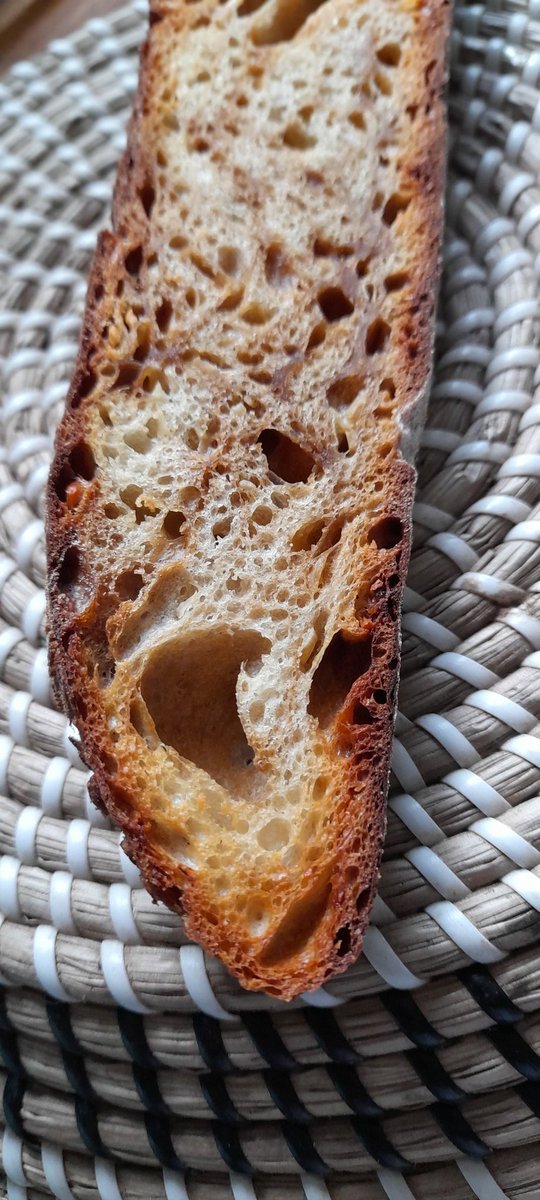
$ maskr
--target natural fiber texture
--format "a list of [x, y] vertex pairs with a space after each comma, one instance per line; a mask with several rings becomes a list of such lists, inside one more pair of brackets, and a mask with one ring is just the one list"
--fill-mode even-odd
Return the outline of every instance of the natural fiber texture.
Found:
[[0, 86], [0, 315], [5, 447], [0, 460], [0, 816], [0, 971], [7, 986], [0, 1007], [0, 1051], [5, 1065], [3, 1165], [13, 1196], [71, 1196], [84, 1200], [355, 1200], [430, 1200], [444, 1188], [459, 1200], [532, 1200], [538, 1192], [540, 1083], [540, 584], [540, 324], [537, 280], [540, 251], [538, 5], [458, 6], [455, 16], [448, 224], [436, 370], [416, 507], [416, 539], [406, 595], [403, 671], [381, 892], [361, 962], [320, 994], [288, 1007], [242, 992], [219, 965], [188, 944], [178, 917], [151, 903], [120, 846], [120, 836], [94, 808], [66, 720], [51, 707], [43, 633], [43, 551], [41, 497], [55, 427], [74, 360], [89, 256], [98, 227], [106, 222], [112, 177], [123, 140], [144, 16], [133, 4], [106, 22], [98, 20], [33, 64], [20, 64]]

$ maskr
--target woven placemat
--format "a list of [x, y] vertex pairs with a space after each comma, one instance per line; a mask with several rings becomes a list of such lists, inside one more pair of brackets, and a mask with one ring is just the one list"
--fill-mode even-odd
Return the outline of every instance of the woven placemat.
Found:
[[114, 829], [92, 804], [71, 728], [51, 701], [44, 636], [42, 497], [54, 434], [75, 357], [89, 260], [98, 228], [106, 224], [115, 169], [124, 140], [146, 15], [139, 2], [51, 46], [43, 58], [16, 66], [0, 86], [0, 352], [2, 356], [4, 450], [0, 450], [0, 1044], [3, 1111], [0, 1159], [10, 1200], [287, 1200], [431, 1200], [445, 1189], [457, 1200], [538, 1200], [540, 1168], [540, 492], [540, 1], [494, 0], [455, 9], [446, 247], [430, 417], [422, 445], [413, 555], [405, 599], [403, 669], [382, 883], [362, 959], [347, 974], [289, 1006], [247, 992], [186, 938], [179, 918], [150, 900]]

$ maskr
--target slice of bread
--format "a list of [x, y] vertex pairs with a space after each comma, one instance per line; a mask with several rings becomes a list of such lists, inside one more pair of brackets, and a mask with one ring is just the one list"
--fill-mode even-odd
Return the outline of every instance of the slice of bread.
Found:
[[246, 987], [289, 999], [343, 970], [358, 955], [377, 885], [398, 673], [400, 604], [409, 555], [415, 450], [428, 385], [442, 217], [445, 53], [450, 11], [446, 0], [163, 0], [153, 5], [136, 106], [115, 192], [113, 232], [101, 236], [93, 265], [78, 362], [58, 436], [48, 493], [50, 659], [59, 699], [80, 729], [83, 756], [94, 772], [93, 793], [125, 830], [127, 852], [138, 862], [150, 892], [183, 913], [188, 934], [222, 959]]

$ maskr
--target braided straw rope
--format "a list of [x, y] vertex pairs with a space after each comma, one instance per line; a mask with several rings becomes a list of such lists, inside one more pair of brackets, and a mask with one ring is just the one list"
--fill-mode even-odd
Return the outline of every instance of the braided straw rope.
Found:
[[[403, 619], [403, 668], [383, 876], [363, 959], [344, 976], [290, 1007], [241, 991], [220, 966], [188, 943], [179, 918], [151, 902], [110, 823], [93, 807], [70, 725], [51, 700], [44, 637], [42, 493], [56, 424], [75, 357], [87, 268], [97, 229], [106, 222], [112, 179], [124, 138], [144, 17], [139, 2], [55, 44], [38, 62], [19, 64], [0, 87], [0, 314], [4, 447], [0, 452], [0, 970], [5, 989], [0, 1014], [6, 1129], [1, 1155], [9, 1196], [142, 1200], [358, 1200], [430, 1200], [444, 1187], [463, 1200], [531, 1200], [537, 1190], [540, 1047], [538, 944], [540, 925], [540, 247], [540, 5], [537, 0], [491, 0], [455, 9], [448, 227], [430, 420], [423, 439], [412, 558]], [[242, 1170], [262, 1173], [254, 1184]]]

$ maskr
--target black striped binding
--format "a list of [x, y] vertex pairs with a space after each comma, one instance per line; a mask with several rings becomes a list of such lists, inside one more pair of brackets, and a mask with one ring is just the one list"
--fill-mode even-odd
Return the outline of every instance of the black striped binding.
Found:
[[[414, 998], [408, 993], [388, 992], [381, 997], [399, 1028], [414, 1045], [406, 1054], [420, 1081], [431, 1091], [435, 1101], [429, 1108], [439, 1127], [460, 1153], [481, 1159], [490, 1151], [471, 1126], [460, 1106], [466, 1095], [444, 1068], [434, 1048], [445, 1045], [445, 1040], [424, 1016]], [[329, 1060], [325, 1071], [351, 1112], [350, 1125], [364, 1148], [379, 1166], [404, 1172], [410, 1164], [390, 1142], [383, 1124], [388, 1114], [368, 1094], [356, 1069], [361, 1057], [344, 1035], [333, 1012], [306, 1008], [303, 1017]], [[279, 1126], [292, 1156], [304, 1172], [326, 1178], [333, 1172], [317, 1150], [309, 1126], [315, 1118], [298, 1094], [295, 1082], [303, 1070], [288, 1050], [269, 1013], [248, 1012], [241, 1017], [257, 1051], [268, 1066], [262, 1073], [271, 1100], [284, 1117]], [[248, 1120], [234, 1107], [225, 1078], [238, 1071], [226, 1051], [219, 1022], [198, 1012], [192, 1020], [201, 1056], [210, 1070], [196, 1075], [205, 1101], [213, 1115], [211, 1126], [218, 1153], [228, 1169], [250, 1177], [255, 1172], [241, 1145], [241, 1130]], [[496, 1022], [484, 1035], [524, 1079], [514, 1090], [533, 1115], [540, 1118], [540, 1058], [515, 1026], [522, 1014], [484, 967], [470, 966], [460, 975], [477, 1004]], [[176, 1119], [162, 1096], [157, 1072], [163, 1070], [149, 1047], [143, 1017], [117, 1008], [117, 1020], [123, 1043], [131, 1061], [134, 1082], [142, 1105], [149, 1148], [162, 1167], [181, 1172], [185, 1167], [173, 1147], [172, 1132]], [[85, 1063], [85, 1053], [74, 1032], [69, 1005], [48, 998], [46, 1008], [50, 1029], [59, 1045], [66, 1077], [74, 1094], [75, 1114], [81, 1140], [90, 1154], [104, 1158], [113, 1157], [99, 1134], [100, 1102], [89, 1079]], [[17, 1034], [9, 1018], [4, 988], [0, 988], [0, 1052], [7, 1074], [3, 1103], [6, 1124], [20, 1137], [27, 1137], [21, 1114], [28, 1079], [19, 1055]]]

